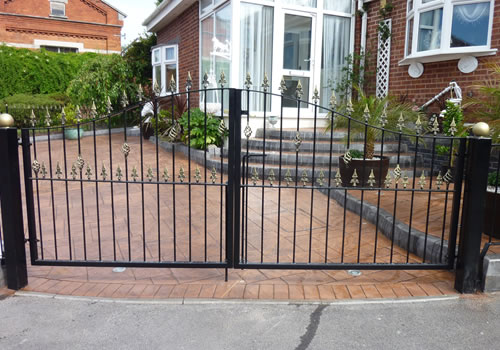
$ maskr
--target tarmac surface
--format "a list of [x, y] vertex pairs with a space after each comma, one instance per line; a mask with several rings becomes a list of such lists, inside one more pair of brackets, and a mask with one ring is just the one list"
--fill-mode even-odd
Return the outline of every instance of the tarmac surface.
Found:
[[465, 297], [440, 297], [426, 298], [340, 301], [329, 303], [311, 303], [203, 300], [173, 300], [153, 301], [87, 298], [47, 295], [32, 296], [26, 293], [0, 299], [0, 349], [194, 349], [376, 349], [498, 349], [500, 342], [500, 294], [480, 295]]

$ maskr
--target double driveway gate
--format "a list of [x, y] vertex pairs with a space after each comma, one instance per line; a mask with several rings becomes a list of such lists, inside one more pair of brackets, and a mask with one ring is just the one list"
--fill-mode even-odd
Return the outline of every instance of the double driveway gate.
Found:
[[[455, 265], [459, 224], [466, 228], [473, 209], [460, 216], [468, 139], [438, 136], [436, 124], [422, 125], [420, 120], [406, 120], [403, 114], [395, 117], [384, 112], [374, 119], [365, 110], [362, 118], [351, 118], [333, 99], [327, 108], [315, 92], [312, 102], [303, 101], [301, 87], [283, 83], [281, 95], [269, 93], [265, 83], [262, 91], [252, 91], [248, 82], [246, 90], [220, 88], [186, 92], [153, 99], [130, 106], [123, 100], [123, 110], [113, 113], [109, 104], [107, 116], [99, 118], [95, 108], [76, 111], [76, 125], [65, 123], [68, 115], [59, 115], [63, 125], [52, 126], [50, 113], [32, 118], [32, 127], [21, 130], [28, 237], [32, 265], [157, 267], [271, 269], [452, 269]], [[367, 161], [368, 152], [354, 153], [372, 148], [375, 160]], [[149, 109], [152, 114], [147, 120], [141, 117], [140, 111]], [[469, 157], [468, 168], [477, 166], [477, 160]], [[447, 151], [437, 153], [438, 145]], [[196, 108], [201, 95], [201, 110]]]

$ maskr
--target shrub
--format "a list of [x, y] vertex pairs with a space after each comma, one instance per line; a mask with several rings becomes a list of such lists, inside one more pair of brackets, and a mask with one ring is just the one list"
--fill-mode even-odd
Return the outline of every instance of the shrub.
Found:
[[500, 177], [496, 175], [498, 174], [495, 172], [493, 172], [489, 174], [488, 179], [488, 185], [491, 186], [500, 186]]
[[16, 123], [16, 127], [20, 128], [25, 127], [31, 127], [31, 111], [35, 112], [36, 120], [36, 126], [44, 126], [46, 121], [45, 119], [47, 110], [48, 109], [51, 116], [52, 124], [57, 123], [55, 116], [69, 100], [67, 96], [57, 93], [58, 94], [42, 95], [19, 94], [12, 96], [6, 97], [0, 100], [0, 111], [5, 112], [8, 104], [9, 113], [14, 117]]
[[67, 92], [73, 103], [81, 106], [82, 111], [86, 112], [94, 101], [96, 106], [98, 115], [104, 115], [106, 111], [108, 97], [110, 98], [114, 110], [120, 110], [123, 92], [125, 91], [130, 102], [136, 101], [137, 97], [137, 85], [134, 84], [131, 71], [123, 58], [118, 55], [100, 55], [89, 61], [85, 62], [75, 79], [69, 85]]
[[[188, 112], [185, 112], [179, 120], [179, 124], [183, 127], [183, 141], [191, 147], [198, 149], [206, 149], [205, 146], [213, 145], [220, 146], [223, 144], [223, 137], [227, 137], [228, 133], [227, 128], [222, 136], [219, 130], [220, 123], [220, 119], [210, 114], [206, 114], [206, 136], [205, 133], [205, 113], [198, 108], [191, 110], [190, 117], [190, 126], [188, 123]], [[188, 125], [191, 129], [189, 133]], [[205, 141], [205, 136], [206, 138], [206, 144]]]
[[81, 54], [73, 53], [61, 54], [45, 51], [47, 50], [33, 50], [13, 48], [4, 45], [0, 45], [0, 72], [2, 72], [2, 77], [0, 80], [0, 99], [9, 96], [19, 94], [25, 94], [34, 95], [39, 94], [64, 93], [71, 82], [79, 71], [83, 63], [100, 55], [93, 53], [85, 53]]

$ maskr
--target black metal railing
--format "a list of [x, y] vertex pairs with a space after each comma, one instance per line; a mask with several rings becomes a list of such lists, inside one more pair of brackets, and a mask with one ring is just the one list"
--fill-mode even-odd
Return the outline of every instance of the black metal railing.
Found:
[[488, 237], [488, 242], [497, 241], [500, 236], [500, 217], [498, 213], [500, 210], [500, 144], [493, 144], [492, 147], [490, 159], [490, 167], [488, 177], [488, 189], [486, 197], [485, 219], [484, 224], [484, 232]]

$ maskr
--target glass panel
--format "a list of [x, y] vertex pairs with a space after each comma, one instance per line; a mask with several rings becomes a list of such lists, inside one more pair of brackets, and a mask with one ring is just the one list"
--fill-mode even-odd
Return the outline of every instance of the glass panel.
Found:
[[51, 15], [56, 16], [65, 16], [65, 4], [59, 3], [51, 3]]
[[409, 0], [407, 6], [407, 12], [411, 12], [409, 11], [413, 10], [413, 0]]
[[478, 46], [487, 45], [489, 24], [490, 4], [489, 2], [487, 3], [481, 3], [461, 5], [454, 6], [453, 15], [451, 39], [451, 47], [455, 47]]
[[[209, 76], [209, 78], [215, 76], [211, 66], [211, 54], [213, 45], [212, 40], [214, 36], [214, 17], [213, 15], [202, 21], [201, 26], [201, 63], [200, 82], [206, 72]], [[214, 78], [210, 79], [213, 82]]]
[[413, 37], [413, 30], [414, 20], [412, 17], [407, 23], [407, 42], [406, 55], [410, 55], [412, 51]]
[[310, 70], [311, 47], [312, 33], [312, 18], [293, 15], [285, 15], [284, 55], [284, 68], [294, 70], [303, 70], [307, 71]]
[[177, 89], [178, 91], [177, 66], [176, 64], [168, 64], [166, 65], [165, 66], [165, 70], [166, 78], [164, 81], [167, 87], [167, 90], [171, 89], [170, 88], [170, 82], [172, 78], [173, 77], [176, 82]]
[[417, 50], [420, 51], [439, 49], [441, 45], [442, 20], [443, 8], [438, 9], [421, 13], [420, 18], [419, 29], [418, 46]]
[[[247, 71], [251, 75], [255, 88], [259, 88], [266, 72], [271, 82], [272, 79], [272, 55], [268, 53], [273, 52], [273, 15], [274, 11], [272, 7], [258, 5], [245, 3], [241, 3], [240, 13], [241, 19], [240, 42], [240, 62], [241, 66], [240, 77], [240, 87], [243, 87]], [[263, 111], [263, 94], [251, 94], [250, 111]], [[270, 109], [270, 97], [268, 103], [267, 109]]]
[[160, 63], [160, 55], [161, 53], [159, 49], [153, 51], [153, 63]]
[[161, 74], [161, 66], [159, 65], [153, 67], [153, 72], [154, 80], [153, 85], [155, 81], [156, 82], [157, 82], [161, 90], [163, 90], [164, 84], [162, 83]]
[[324, 2], [324, 8], [325, 10], [329, 10], [348, 13], [351, 13], [352, 9], [352, 1], [350, 0], [340, 0], [328, 1], [328, 0]]
[[[285, 97], [292, 98], [290, 99], [284, 99], [283, 104], [284, 107], [297, 107], [296, 95], [296, 91], [299, 79], [301, 83], [303, 88], [303, 95], [300, 101], [309, 101], [309, 78], [288, 76], [283, 76], [285, 81], [287, 90], [284, 94]], [[308, 104], [302, 103], [300, 108], [308, 108], [309, 106]]]
[[200, 3], [201, 10], [201, 14], [203, 15], [207, 13], [208, 13], [208, 9], [212, 4], [212, 0], [201, 0]]
[[170, 61], [175, 60], [175, 48], [173, 47], [169, 47], [165, 49], [165, 60]]
[[[282, 0], [283, 3], [286, 4], [302, 6], [313, 7], [315, 8], [317, 5], [317, 0]], [[338, 0], [334, 0], [336, 1]]]
[[333, 90], [337, 88], [342, 79], [342, 70], [346, 64], [346, 58], [350, 52], [351, 22], [350, 18], [339, 17], [335, 16], [328, 16], [324, 15], [323, 38], [322, 66], [321, 75], [321, 105], [327, 108]]

